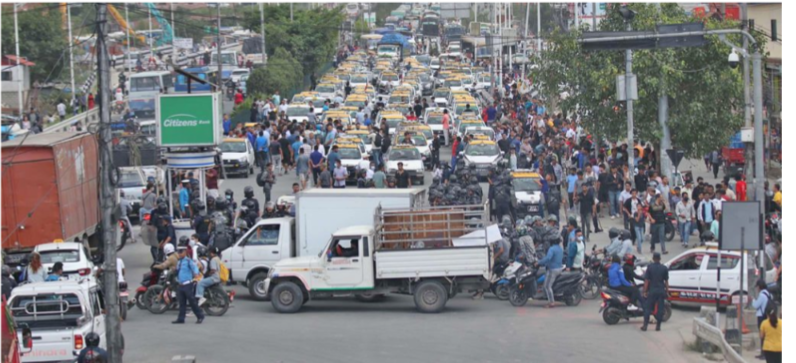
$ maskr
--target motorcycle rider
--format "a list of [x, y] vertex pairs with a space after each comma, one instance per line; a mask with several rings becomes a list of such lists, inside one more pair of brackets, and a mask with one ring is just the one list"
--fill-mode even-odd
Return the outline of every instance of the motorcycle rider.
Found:
[[548, 241], [552, 244], [548, 249], [545, 258], [537, 262], [535, 266], [546, 266], [546, 273], [544, 285], [544, 289], [547, 295], [548, 301], [547, 307], [551, 308], [555, 307], [555, 303], [553, 287], [554, 282], [561, 273], [563, 269], [563, 251], [560, 245], [560, 238], [552, 238]]
[[631, 232], [628, 230], [622, 230], [618, 239], [622, 240], [621, 248], [617, 254], [621, 256], [633, 255], [633, 246]]
[[620, 251], [622, 248], [622, 240], [620, 239], [620, 235], [621, 231], [618, 228], [612, 227], [609, 231], [610, 244], [604, 249], [604, 253], [607, 258], [616, 255], [618, 256]]
[[77, 358], [77, 363], [84, 363], [107, 362], [108, 358], [107, 351], [99, 347], [100, 337], [98, 333], [92, 331], [85, 335], [85, 341], [86, 347], [82, 349]]
[[209, 263], [204, 274], [204, 278], [197, 283], [195, 296], [198, 301], [198, 305], [202, 306], [206, 301], [204, 294], [205, 289], [221, 282], [219, 273], [220, 269], [220, 261], [218, 257], [218, 251], [214, 248], [206, 249], [202, 248], [201, 250], [203, 257], [207, 257], [209, 252]]
[[234, 192], [230, 189], [226, 189], [224, 193], [225, 194], [225, 198], [228, 205], [233, 211], [237, 209], [237, 204], [235, 200], [234, 199]]
[[172, 271], [176, 269], [179, 258], [175, 251], [175, 246], [171, 244], [167, 244], [163, 247], [163, 251], [166, 256], [166, 260], [159, 264], [154, 265], [153, 268], [159, 270], [164, 270], [168, 269]]
[[620, 256], [616, 255], [612, 255], [612, 263], [608, 271], [608, 283], [610, 288], [618, 291], [629, 297], [631, 302], [628, 306], [628, 311], [634, 311], [639, 309], [635, 304], [639, 304], [639, 291], [629, 282], [628, 282], [622, 269]]

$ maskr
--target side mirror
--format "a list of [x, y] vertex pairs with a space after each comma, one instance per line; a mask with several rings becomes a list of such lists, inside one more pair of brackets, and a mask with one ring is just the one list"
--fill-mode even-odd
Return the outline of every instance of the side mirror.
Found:
[[28, 353], [32, 351], [33, 345], [32, 333], [31, 330], [27, 324], [21, 324], [22, 332], [22, 346], [23, 348], [20, 353]]
[[332, 251], [330, 250], [328, 250], [326, 256], [327, 254], [327, 262], [330, 262], [332, 258]]

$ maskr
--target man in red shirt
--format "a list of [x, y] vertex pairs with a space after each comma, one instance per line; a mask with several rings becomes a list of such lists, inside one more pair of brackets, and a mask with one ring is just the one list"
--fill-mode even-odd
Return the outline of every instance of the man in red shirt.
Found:
[[747, 199], [747, 185], [744, 178], [739, 175], [735, 175], [736, 183], [735, 190], [736, 196], [736, 200], [739, 201], [746, 201]]
[[411, 111], [407, 113], [406, 116], [407, 121], [417, 121], [417, 117], [415, 116], [413, 112], [411, 112]]

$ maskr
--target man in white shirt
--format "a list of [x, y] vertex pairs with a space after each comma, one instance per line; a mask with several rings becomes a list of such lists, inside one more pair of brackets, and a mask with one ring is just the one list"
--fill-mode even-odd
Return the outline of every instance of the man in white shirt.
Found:
[[61, 119], [64, 119], [66, 115], [66, 105], [65, 105], [62, 100], [56, 107], [57, 109], [57, 111]]
[[125, 265], [122, 259], [118, 257], [117, 258], [116, 264], [117, 272], [118, 282], [121, 283], [125, 282]]

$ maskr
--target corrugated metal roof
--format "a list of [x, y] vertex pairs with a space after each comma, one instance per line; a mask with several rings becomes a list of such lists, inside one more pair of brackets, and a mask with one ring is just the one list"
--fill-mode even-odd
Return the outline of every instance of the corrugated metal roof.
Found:
[[65, 132], [43, 133], [31, 135], [27, 137], [22, 136], [2, 143], [2, 149], [16, 147], [23, 143], [24, 146], [52, 146], [87, 134], [87, 132], [70, 132]]

